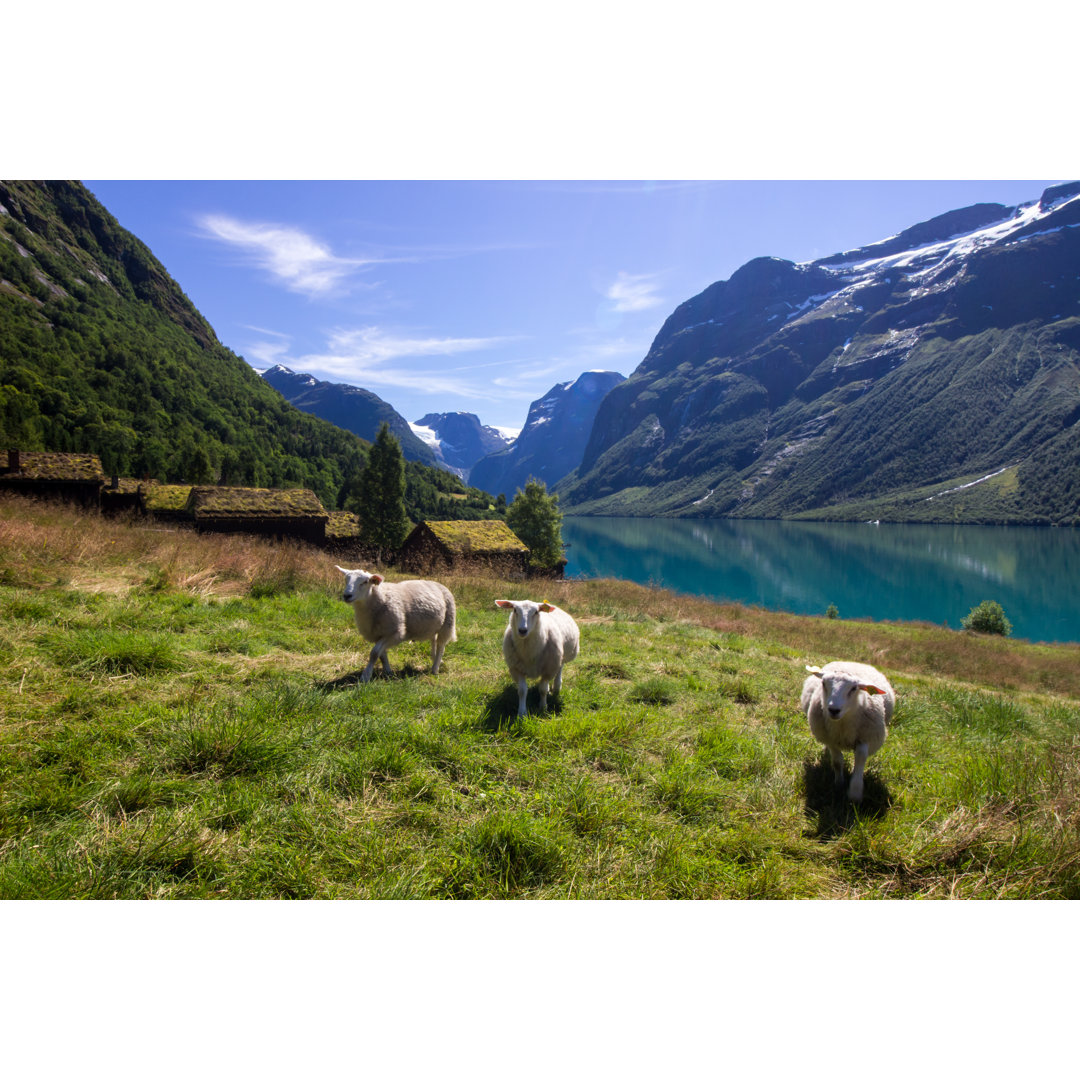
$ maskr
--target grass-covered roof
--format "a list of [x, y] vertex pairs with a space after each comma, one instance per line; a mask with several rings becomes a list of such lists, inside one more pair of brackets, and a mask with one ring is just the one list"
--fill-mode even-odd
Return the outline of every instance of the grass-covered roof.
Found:
[[445, 547], [452, 552], [461, 554], [487, 552], [506, 554], [527, 552], [528, 548], [504, 522], [499, 520], [458, 521], [423, 521], [418, 528], [426, 526]]
[[110, 494], [121, 494], [125, 495], [138, 494], [145, 486], [144, 482], [134, 478], [119, 477], [115, 488], [110, 482], [108, 482], [102, 492], [102, 496], [106, 496]]
[[189, 504], [196, 518], [320, 518], [325, 521], [328, 516], [320, 501], [312, 491], [303, 488], [289, 489], [274, 489], [227, 487], [192, 487]]
[[147, 509], [151, 511], [181, 511], [185, 509], [192, 489], [190, 485], [160, 484], [152, 481], [146, 488], [145, 500]]
[[19, 469], [6, 474], [8, 479], [23, 480], [67, 482], [75, 481], [104, 483], [105, 477], [98, 454], [21, 451], [19, 457]]
[[345, 511], [330, 511], [325, 533], [327, 539], [351, 539], [359, 537], [361, 529], [359, 518], [357, 514]]

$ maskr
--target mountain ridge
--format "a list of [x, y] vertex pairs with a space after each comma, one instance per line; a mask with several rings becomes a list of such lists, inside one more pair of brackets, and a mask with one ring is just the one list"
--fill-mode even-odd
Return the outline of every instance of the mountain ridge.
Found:
[[278, 363], [260, 373], [260, 377], [297, 408], [353, 433], [370, 442], [374, 441], [382, 423], [386, 422], [401, 445], [402, 453], [406, 459], [434, 467], [438, 463], [433, 449], [417, 437], [406, 420], [387, 402], [370, 391], [355, 385], [320, 380], [307, 373], [298, 372]]
[[[695, 516], [833, 516], [847, 520], [872, 501], [881, 514], [913, 520], [916, 490], [1015, 467], [1015, 486], [992, 501], [981, 491], [975, 512], [970, 494], [950, 497], [953, 511], [962, 504], [981, 521], [1074, 521], [1079, 513], [1050, 478], [1046, 455], [1073, 445], [1072, 427], [1080, 413], [1080, 183], [1047, 188], [1040, 199], [1011, 208], [987, 203], [941, 215], [884, 241], [802, 264], [758, 257], [678, 306], [666, 320], [641, 364], [603, 400], [578, 468], [558, 485], [567, 512]], [[920, 504], [927, 520], [942, 520], [943, 502]]]

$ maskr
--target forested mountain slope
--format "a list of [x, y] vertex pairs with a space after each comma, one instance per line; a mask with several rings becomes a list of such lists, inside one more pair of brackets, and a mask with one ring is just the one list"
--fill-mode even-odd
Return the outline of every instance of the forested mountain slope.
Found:
[[365, 444], [357, 436], [292, 407], [239, 357], [219, 343], [214, 332], [146, 246], [123, 228], [79, 182], [0, 182], [0, 447], [98, 452], [107, 472], [171, 480], [216, 481], [263, 486], [306, 485], [331, 507], [345, 483], [365, 462]]
[[576, 513], [1080, 523], [1080, 216], [1080, 183], [1048, 189], [1038, 201], [1018, 207], [985, 204], [951, 212], [875, 245], [802, 265], [771, 258], [756, 259], [675, 309], [632, 377], [608, 393], [599, 410], [580, 467], [558, 486], [564, 507]]

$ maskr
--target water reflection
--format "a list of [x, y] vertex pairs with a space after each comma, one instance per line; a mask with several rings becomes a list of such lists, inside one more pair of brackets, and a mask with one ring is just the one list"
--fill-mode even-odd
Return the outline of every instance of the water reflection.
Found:
[[842, 617], [925, 621], [957, 627], [970, 608], [989, 598], [1002, 603], [1018, 637], [1050, 641], [1080, 641], [1080, 530], [1015, 527], [814, 523], [744, 520], [710, 520], [565, 517], [562, 536], [569, 545], [567, 575], [616, 577], [722, 600], [731, 600], [804, 614], [823, 614], [829, 604], [836, 604]]

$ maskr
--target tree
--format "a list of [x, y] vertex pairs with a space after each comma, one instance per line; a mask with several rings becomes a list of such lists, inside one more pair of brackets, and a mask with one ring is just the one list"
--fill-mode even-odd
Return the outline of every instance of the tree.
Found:
[[369, 452], [367, 462], [361, 474], [354, 507], [360, 518], [364, 541], [379, 549], [381, 557], [400, 548], [409, 530], [409, 523], [405, 513], [405, 465], [399, 442], [390, 431], [388, 424], [384, 421]]
[[963, 629], [989, 634], [997, 634], [1003, 636], [1010, 636], [1012, 629], [1012, 624], [1006, 617], [1002, 606], [995, 601], [987, 600], [972, 608], [967, 616], [961, 619]]
[[559, 496], [547, 494], [545, 483], [529, 478], [524, 490], [518, 489], [515, 498], [506, 511], [506, 523], [530, 550], [532, 565], [547, 569], [556, 566], [564, 556], [561, 535], [562, 514], [557, 505]]

